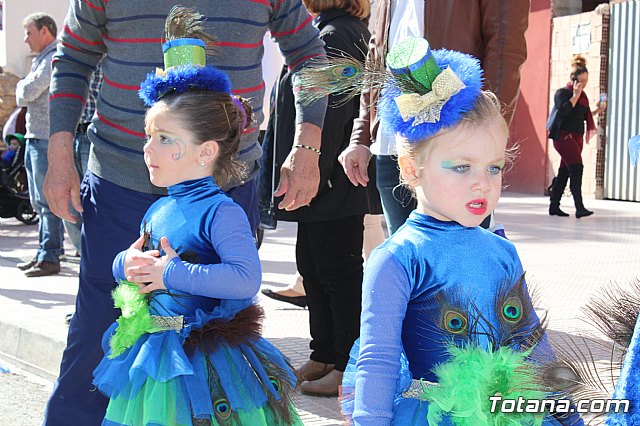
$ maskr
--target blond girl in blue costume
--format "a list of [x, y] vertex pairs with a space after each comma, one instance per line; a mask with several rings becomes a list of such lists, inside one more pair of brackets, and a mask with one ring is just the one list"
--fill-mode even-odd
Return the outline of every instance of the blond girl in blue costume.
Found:
[[495, 95], [482, 91], [481, 67], [474, 57], [448, 50], [431, 51], [425, 39], [407, 39], [392, 49], [387, 59], [393, 79], [386, 82], [379, 108], [381, 117], [397, 134], [401, 178], [417, 197], [417, 207], [399, 230], [372, 253], [365, 271], [360, 338], [351, 352], [352, 357], [343, 378], [342, 407], [348, 422], [357, 425], [534, 425], [582, 424], [578, 416], [555, 417], [548, 413], [509, 413], [491, 410], [491, 397], [539, 399], [551, 396], [540, 382], [538, 366], [554, 358], [547, 344], [544, 329], [533, 308], [524, 279], [523, 269], [513, 243], [478, 226], [495, 208], [500, 196], [507, 149], [508, 130]]

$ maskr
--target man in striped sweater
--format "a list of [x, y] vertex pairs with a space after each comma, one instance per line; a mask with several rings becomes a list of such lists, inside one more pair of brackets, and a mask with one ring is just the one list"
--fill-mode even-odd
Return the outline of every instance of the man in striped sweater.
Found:
[[[51, 131], [49, 149], [50, 166], [45, 185], [45, 193], [53, 212], [64, 219], [75, 221], [68, 204], [84, 214], [80, 281], [75, 314], [70, 324], [67, 348], [64, 353], [59, 377], [47, 407], [44, 425], [97, 425], [101, 423], [108, 400], [92, 387], [92, 371], [102, 357], [100, 343], [103, 332], [118, 316], [109, 296], [114, 286], [111, 271], [111, 263], [116, 254], [138, 238], [140, 221], [150, 204], [162, 195], [162, 191], [150, 183], [143, 157], [145, 109], [136, 92], [147, 73], [164, 66], [161, 46], [165, 18], [176, 2], [167, 0], [71, 0], [58, 51], [53, 62], [50, 103]], [[206, 17], [205, 30], [218, 39], [220, 52], [208, 62], [229, 74], [234, 94], [251, 99], [256, 120], [254, 128], [248, 130], [241, 141], [239, 159], [245, 163], [249, 172], [248, 178], [225, 189], [246, 211], [255, 228], [257, 220], [257, 199], [255, 187], [256, 161], [261, 155], [258, 139], [258, 126], [263, 117], [262, 106], [264, 87], [261, 69], [264, 35], [268, 30], [277, 42], [288, 66], [296, 71], [311, 59], [324, 56], [324, 50], [311, 18], [299, 0], [194, 0], [187, 3]], [[294, 148], [282, 167], [279, 194], [286, 194], [279, 207], [293, 209], [309, 204], [319, 185], [318, 154], [326, 104], [326, 99], [308, 107], [296, 104], [296, 143], [305, 147]], [[101, 60], [104, 77], [96, 113], [87, 134], [92, 144], [88, 172], [83, 182], [81, 203], [79, 180], [73, 161], [73, 136], [88, 92], [88, 77]]]

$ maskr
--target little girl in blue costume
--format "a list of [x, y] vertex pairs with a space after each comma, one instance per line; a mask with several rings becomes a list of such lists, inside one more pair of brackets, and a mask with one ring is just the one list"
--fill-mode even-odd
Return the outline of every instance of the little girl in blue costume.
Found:
[[122, 309], [122, 315], [105, 334], [103, 344], [106, 355], [94, 372], [94, 385], [110, 398], [103, 425], [279, 425], [302, 424], [290, 399], [297, 380], [286, 358], [260, 335], [263, 311], [253, 302], [261, 281], [261, 269], [256, 246], [245, 213], [219, 188], [229, 177], [237, 178], [240, 172], [234, 160], [241, 134], [251, 121], [251, 107], [247, 101], [233, 96], [228, 78], [223, 72], [204, 64], [204, 42], [180, 39], [168, 42], [167, 48], [179, 47], [179, 54], [164, 61], [187, 57], [198, 64], [175, 65], [148, 77], [141, 87], [140, 96], [149, 107], [145, 121], [147, 138], [144, 148], [144, 158], [153, 184], [168, 188], [168, 195], [152, 205], [143, 219], [140, 238], [114, 259], [113, 274], [120, 284], [114, 293], [115, 304]]
[[366, 268], [364, 279], [360, 338], [351, 352], [352, 357], [343, 378], [342, 409], [347, 420], [354, 425], [527, 425], [582, 424], [577, 415], [557, 419], [545, 413], [490, 413], [491, 397], [540, 399], [549, 396], [537, 387], [536, 366], [530, 359], [551, 359], [553, 355], [547, 344], [543, 327], [534, 310], [525, 284], [522, 266], [512, 242], [477, 226], [495, 209], [501, 190], [508, 131], [495, 95], [482, 91], [481, 66], [475, 58], [453, 51], [431, 51], [425, 39], [406, 39], [390, 52], [386, 60], [394, 79], [386, 83], [379, 106], [381, 116], [395, 132], [399, 147], [399, 163], [402, 180], [414, 191], [418, 206], [399, 230], [372, 253]]

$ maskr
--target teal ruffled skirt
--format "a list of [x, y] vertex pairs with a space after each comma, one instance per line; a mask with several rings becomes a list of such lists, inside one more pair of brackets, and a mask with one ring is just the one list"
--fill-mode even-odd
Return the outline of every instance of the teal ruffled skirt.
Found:
[[[254, 330], [249, 330], [237, 321], [210, 318], [200, 310], [197, 315], [199, 324], [189, 324], [190, 335], [198, 334], [198, 339], [193, 339], [173, 330], [143, 334], [130, 349], [111, 359], [109, 341], [119, 325], [115, 322], [102, 337], [105, 356], [94, 372], [94, 385], [110, 399], [103, 425], [151, 426], [232, 425], [302, 425], [290, 397], [296, 385], [296, 378], [290, 365], [281, 352]], [[250, 306], [247, 310], [256, 309], [262, 314], [258, 306]]]

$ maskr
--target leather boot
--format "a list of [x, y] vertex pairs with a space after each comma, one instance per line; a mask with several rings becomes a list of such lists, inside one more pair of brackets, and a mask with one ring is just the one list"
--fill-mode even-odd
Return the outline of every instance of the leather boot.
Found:
[[562, 167], [558, 169], [558, 174], [556, 178], [554, 178], [552, 186], [550, 189], [550, 200], [549, 215], [556, 216], [567, 217], [570, 215], [560, 210], [560, 202], [568, 181], [569, 177], [569, 172], [567, 168], [562, 168]]
[[313, 396], [321, 396], [330, 397], [338, 395], [339, 388], [341, 385], [343, 376], [343, 372], [337, 370], [333, 370], [321, 378], [316, 380], [303, 382], [300, 386], [301, 392], [303, 394]]
[[314, 381], [323, 377], [329, 373], [334, 370], [334, 364], [328, 364], [315, 361], [310, 359], [304, 364], [300, 368], [296, 369], [295, 373], [300, 381]]
[[588, 210], [584, 207], [582, 196], [582, 186], [583, 172], [584, 166], [581, 164], [577, 164], [575, 165], [571, 165], [568, 167], [570, 178], [570, 188], [572, 195], [574, 199], [574, 203], [576, 208], [576, 218], [579, 218], [589, 216], [593, 214], [593, 212]]

